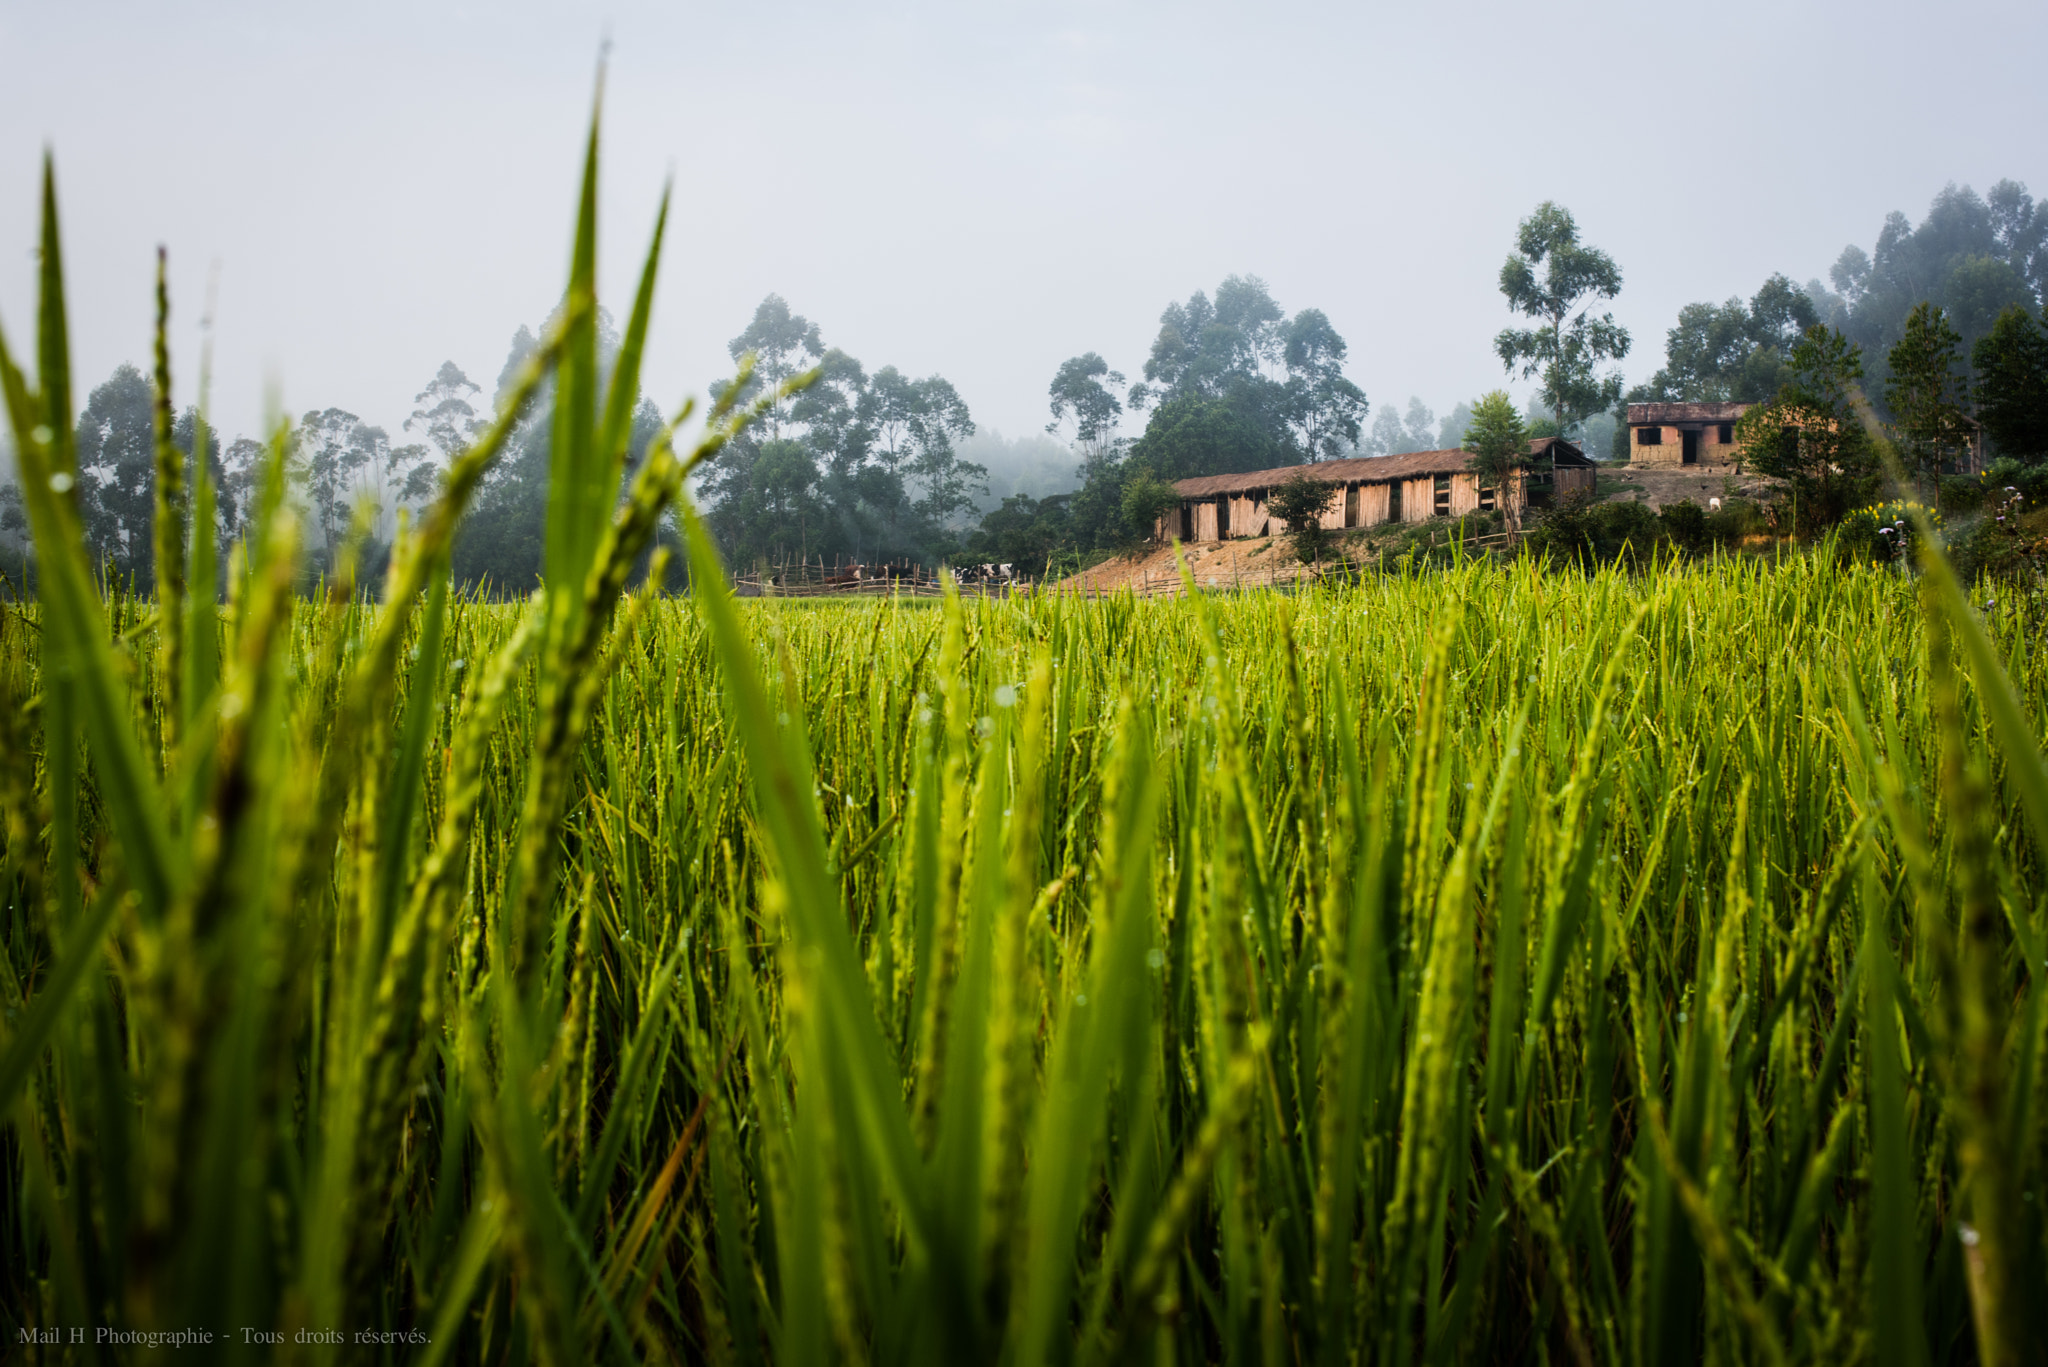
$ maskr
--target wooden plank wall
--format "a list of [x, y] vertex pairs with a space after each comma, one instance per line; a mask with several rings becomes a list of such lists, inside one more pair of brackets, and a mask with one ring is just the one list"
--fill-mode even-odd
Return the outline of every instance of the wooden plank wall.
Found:
[[1364, 485], [1358, 490], [1359, 508], [1359, 525], [1367, 528], [1388, 522], [1391, 498], [1391, 484], [1382, 483]]
[[1233, 539], [1262, 536], [1279, 529], [1262, 499], [1249, 494], [1230, 496], [1230, 535]]
[[[1391, 520], [1392, 482], [1333, 487], [1331, 500], [1318, 521], [1328, 530], [1380, 526]], [[1262, 497], [1251, 494], [1224, 495], [1229, 511], [1229, 536], [1233, 539], [1283, 534], [1288, 528], [1273, 514]], [[1402, 522], [1425, 522], [1436, 515], [1435, 476], [1425, 476], [1402, 481]], [[1450, 515], [1463, 516], [1480, 511], [1481, 486], [1478, 475], [1463, 473], [1450, 476]], [[1193, 503], [1193, 536], [1198, 542], [1219, 540], [1218, 498], [1212, 497]], [[1596, 471], [1586, 467], [1562, 467], [1556, 471], [1554, 488], [1558, 496], [1575, 489], [1592, 489]], [[1514, 477], [1505, 495], [1518, 509], [1527, 505], [1524, 475]], [[1178, 535], [1179, 512], [1166, 513], [1159, 525], [1162, 536]]]
[[1434, 516], [1435, 492], [1435, 483], [1433, 475], [1404, 481], [1402, 500], [1403, 522], [1410, 523], [1426, 521]]
[[1449, 512], [1452, 517], [1464, 516], [1478, 511], [1480, 504], [1480, 479], [1477, 474], [1453, 474], [1450, 478], [1450, 499]]

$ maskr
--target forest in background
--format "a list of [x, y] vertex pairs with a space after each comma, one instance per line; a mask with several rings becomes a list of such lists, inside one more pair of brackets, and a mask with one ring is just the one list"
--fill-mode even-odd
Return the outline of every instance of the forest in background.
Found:
[[[1321, 308], [1288, 313], [1256, 276], [1236, 275], [1165, 307], [1150, 351], [1132, 379], [1095, 350], [1064, 361], [1048, 382], [1048, 429], [1011, 438], [977, 427], [967, 400], [946, 378], [869, 365], [827, 342], [824, 329], [771, 294], [728, 345], [733, 357], [754, 354], [756, 387], [815, 369], [819, 378], [718, 456], [695, 489], [723, 551], [735, 569], [799, 559], [867, 563], [1000, 561], [1035, 575], [1141, 541], [1176, 478], [1460, 446], [1479, 396], [1454, 401], [1441, 416], [1419, 397], [1374, 405], [1346, 369], [1348, 346]], [[1506, 373], [1537, 380], [1522, 431], [1570, 436], [1594, 456], [1626, 460], [1628, 402], [1718, 400], [1810, 405], [1817, 389], [1856, 383], [1886, 422], [1913, 426], [1912, 408], [1931, 392], [1935, 413], [1919, 415], [1936, 502], [1961, 421], [1979, 424], [2003, 474], [2033, 490], [2048, 446], [2048, 214], [2019, 182], [2002, 179], [1986, 194], [1948, 185], [1918, 224], [1894, 211], [1869, 249], [1848, 245], [1823, 279], [1770, 275], [1751, 297], [1687, 304], [1666, 334], [1663, 363], [1647, 380], [1627, 387], [1619, 370], [1632, 338], [1599, 308], [1621, 291], [1621, 267], [1580, 238], [1568, 211], [1544, 204], [1523, 225], [1500, 281], [1510, 309], [1534, 325], [1493, 339]], [[352, 536], [372, 570], [382, 563], [401, 510], [422, 508], [451, 459], [484, 427], [542, 329], [520, 328], [489, 393], [451, 360], [425, 382], [397, 436], [340, 408], [312, 409], [289, 419], [291, 487], [310, 527], [308, 573], [317, 575]], [[153, 510], [151, 385], [143, 369], [125, 364], [89, 393], [76, 430], [88, 544], [110, 573], [147, 588]], [[453, 553], [459, 583], [521, 594], [539, 571], [551, 402], [543, 394], [479, 493]], [[265, 443], [210, 435], [206, 457], [219, 482], [222, 544], [239, 534]], [[0, 545], [9, 573], [28, 568], [19, 490], [0, 485]], [[1834, 518], [1875, 490], [1874, 457], [1851, 452], [1862, 477], [1831, 493]], [[661, 420], [646, 398], [636, 405], [630, 458], [636, 462]], [[176, 439], [190, 455], [197, 414], [189, 408], [176, 419]], [[608, 359], [618, 335], [607, 317], [600, 342]], [[1924, 373], [1900, 377], [1902, 353]]]

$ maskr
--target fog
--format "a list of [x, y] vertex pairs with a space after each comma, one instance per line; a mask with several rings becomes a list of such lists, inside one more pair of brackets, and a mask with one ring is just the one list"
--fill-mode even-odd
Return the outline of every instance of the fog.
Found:
[[772, 290], [853, 356], [951, 380], [1002, 453], [1003, 486], [1040, 490], [1047, 382], [1062, 359], [1092, 349], [1135, 379], [1165, 305], [1236, 272], [1261, 276], [1284, 308], [1321, 308], [1350, 345], [1348, 372], [1380, 409], [1418, 396], [1438, 414], [1505, 379], [1490, 342], [1512, 320], [1495, 285], [1518, 219], [1544, 198], [1563, 202], [1626, 276], [1615, 314], [1634, 333], [1631, 382], [1661, 364], [1664, 332], [1683, 303], [1750, 294], [1770, 272], [1823, 277], [1846, 243], [1868, 244], [1889, 209], [1918, 217], [1942, 184], [2016, 178], [2048, 193], [2048, 87], [2038, 78], [2048, 13], [2040, 4], [1719, 6], [951, 5], [724, 7], [355, 3], [344, 6], [11, 3], [0, 19], [0, 318], [17, 348], [30, 338], [39, 158], [56, 151], [79, 399], [121, 361], [147, 362], [154, 246], [170, 247], [180, 401], [191, 398], [203, 301], [217, 278], [213, 412], [227, 433], [255, 432], [268, 405], [347, 408], [396, 432], [444, 358], [489, 388], [515, 330], [546, 315], [564, 278], [576, 172], [601, 48], [611, 43], [604, 108], [602, 287], [622, 314], [665, 177], [677, 195], [646, 375], [665, 408], [729, 368], [725, 345]]

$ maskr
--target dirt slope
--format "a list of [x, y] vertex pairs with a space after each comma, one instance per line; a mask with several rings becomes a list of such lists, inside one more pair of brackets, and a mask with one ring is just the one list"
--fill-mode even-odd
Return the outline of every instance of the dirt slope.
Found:
[[[1189, 565], [1199, 585], [1219, 587], [1289, 582], [1305, 570], [1279, 538], [1269, 537], [1189, 544], [1183, 548]], [[1170, 593], [1179, 591], [1179, 574], [1171, 547], [1161, 547], [1129, 556], [1119, 556], [1061, 581], [1061, 588], [1100, 591], [1129, 587], [1141, 592]]]
[[1775, 497], [1780, 487], [1776, 481], [1753, 473], [1737, 474], [1727, 467], [1680, 467], [1602, 466], [1599, 471], [1596, 489], [1602, 501], [1639, 501], [1655, 510], [1689, 499], [1706, 510], [1710, 499], [1734, 496], [1765, 503]]

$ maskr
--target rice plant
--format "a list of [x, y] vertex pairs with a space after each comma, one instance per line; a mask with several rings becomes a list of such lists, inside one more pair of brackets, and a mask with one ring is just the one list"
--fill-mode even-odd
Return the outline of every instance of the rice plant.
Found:
[[[614, 370], [596, 356], [594, 128], [564, 310], [501, 413], [372, 587], [341, 571], [314, 602], [293, 596], [298, 547], [278, 442], [250, 538], [215, 564], [208, 476], [161, 433], [156, 594], [142, 601], [97, 583], [77, 532], [57, 197], [47, 175], [34, 350], [0, 337], [0, 373], [38, 552], [39, 600], [0, 611], [0, 895], [4, 900], [0, 1314], [22, 1359], [542, 1363], [2038, 1362], [2043, 1347], [2048, 796], [2037, 598], [1977, 610], [1931, 550], [1918, 577], [1797, 557], [1573, 576], [1479, 561], [1279, 595], [786, 603], [735, 600], [682, 482], [752, 415], [729, 401], [678, 418], [628, 480], [622, 460], [662, 240], [659, 220]], [[471, 601], [449, 589], [446, 556], [469, 494], [544, 383], [555, 405], [544, 589], [523, 605]], [[692, 593], [626, 592], [629, 568], [672, 514], [689, 549]]]

